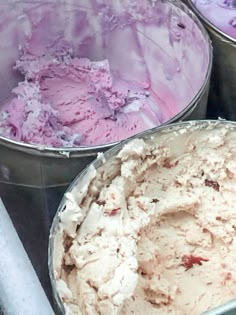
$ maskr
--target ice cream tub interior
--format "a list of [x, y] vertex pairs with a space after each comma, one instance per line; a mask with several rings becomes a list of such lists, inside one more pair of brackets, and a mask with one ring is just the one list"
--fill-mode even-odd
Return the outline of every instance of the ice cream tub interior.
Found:
[[236, 94], [234, 87], [234, 82], [236, 78], [236, 73], [235, 58], [236, 50], [235, 46], [236, 40], [236, 2], [233, 0], [221, 0], [217, 1], [211, 0], [206, 0], [202, 1], [198, 0], [187, 0], [190, 7], [201, 20], [208, 31], [212, 41], [214, 52], [213, 66], [209, 98], [209, 110], [211, 113], [211, 117], [220, 117], [231, 120], [236, 120], [235, 108]]
[[89, 165], [71, 184], [64, 196], [52, 224], [49, 242], [49, 269], [55, 301], [62, 314], [158, 314], [199, 315], [236, 314], [235, 293], [236, 286], [235, 255], [235, 240], [236, 218], [235, 214], [236, 178], [236, 148], [235, 143], [236, 123], [224, 121], [189, 121], [162, 127], [144, 132], [120, 144], [106, 152]]
[[212, 61], [212, 49], [208, 35], [196, 16], [181, 2], [173, 1], [110, 1], [106, 0], [76, 1], [21, 1], [7, 0], [0, 4], [0, 158], [0, 194], [15, 224], [42, 282], [48, 285], [48, 279], [45, 275], [46, 253], [49, 228], [53, 216], [65, 190], [77, 174], [100, 153], [124, 139], [151, 128], [179, 120], [193, 118], [203, 118], [205, 115]]

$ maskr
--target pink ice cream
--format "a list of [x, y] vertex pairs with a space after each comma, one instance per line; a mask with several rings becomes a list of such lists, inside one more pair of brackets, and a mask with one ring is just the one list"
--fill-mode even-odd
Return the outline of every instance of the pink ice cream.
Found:
[[45, 55], [41, 57], [33, 58], [29, 56], [25, 56], [17, 62], [16, 68], [20, 70], [25, 77], [25, 81], [19, 83], [13, 92], [16, 96], [6, 103], [0, 111], [0, 134], [18, 141], [22, 141], [27, 143], [42, 144], [56, 147], [84, 145], [88, 146], [109, 143], [120, 140], [149, 128], [159, 125], [163, 121], [158, 105], [158, 100], [154, 99], [149, 91], [150, 82], [127, 82], [121, 79], [113, 80], [107, 59], [100, 62], [92, 62], [86, 58], [72, 58], [68, 55], [57, 56]]
[[217, 28], [224, 33], [229, 36], [233, 38], [236, 38], [236, 2], [233, 0], [193, 0], [193, 2], [196, 7], [203, 16]]

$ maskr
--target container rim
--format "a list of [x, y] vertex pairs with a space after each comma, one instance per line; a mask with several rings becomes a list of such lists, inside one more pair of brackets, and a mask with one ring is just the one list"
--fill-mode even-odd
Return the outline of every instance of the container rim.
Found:
[[204, 16], [201, 12], [194, 4], [192, 0], [186, 0], [188, 4], [188, 5], [191, 9], [207, 26], [210, 30], [215, 32], [217, 36], [218, 36], [225, 41], [226, 41], [232, 45], [236, 45], [236, 38], [232, 37], [229, 35], [225, 33], [216, 26], [208, 19]]
[[[120, 143], [104, 153], [105, 160], [115, 156], [126, 144], [135, 139], [142, 139], [147, 140], [152, 136], [156, 136], [159, 134], [168, 133], [186, 128], [186, 129], [201, 128], [206, 129], [211, 127], [212, 128], [220, 126], [225, 126], [230, 128], [236, 131], [236, 121], [232, 121], [226, 120], [220, 119], [222, 120], [193, 120], [189, 121], [179, 122], [169, 125], [163, 125], [159, 127], [156, 127], [138, 134], [121, 142]], [[57, 289], [56, 280], [54, 272], [53, 258], [54, 248], [54, 237], [56, 234], [60, 222], [59, 215], [63, 209], [66, 201], [65, 194], [72, 191], [72, 190], [89, 171], [92, 165], [97, 170], [103, 163], [99, 157], [93, 161], [84, 169], [79, 173], [71, 183], [65, 192], [56, 212], [53, 219], [51, 226], [49, 235], [48, 252], [48, 265], [49, 275], [53, 293], [54, 300], [56, 301], [56, 305], [59, 309], [62, 314], [65, 314], [65, 308], [63, 303], [60, 297]], [[220, 312], [221, 311], [230, 312], [235, 305], [236, 308], [236, 302], [232, 304], [232, 301], [229, 302], [214, 309], [203, 313], [202, 315], [221, 315], [225, 313]]]
[[[93, 146], [67, 147], [61, 147], [55, 148], [50, 146], [29, 144], [23, 142], [17, 141], [0, 136], [0, 145], [19, 151], [23, 151], [25, 153], [33, 155], [37, 155], [46, 157], [67, 158], [71, 158], [91, 156], [95, 156], [98, 152], [102, 152], [112, 147], [125, 140], [118, 141], [106, 144]], [[190, 10], [188, 6], [179, 0], [162, 0], [181, 9], [186, 14], [193, 20], [201, 32], [208, 47], [208, 65], [205, 76], [204, 80], [198, 92], [193, 98], [190, 103], [186, 106], [177, 114], [161, 125], [162, 126], [173, 123], [185, 118], [186, 114], [191, 114], [197, 105], [202, 96], [207, 90], [211, 75], [213, 59], [213, 49], [212, 44], [210, 38], [208, 34], [197, 15]], [[157, 5], [156, 1], [152, 4]]]

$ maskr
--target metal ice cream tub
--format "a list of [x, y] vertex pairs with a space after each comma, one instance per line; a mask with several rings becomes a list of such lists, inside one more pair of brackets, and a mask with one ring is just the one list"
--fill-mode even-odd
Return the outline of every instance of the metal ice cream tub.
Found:
[[[0, 95], [0, 105], [4, 103], [10, 96], [12, 90], [22, 78], [13, 68], [15, 62], [19, 56], [19, 49], [28, 44], [31, 38], [36, 51], [43, 52], [58, 37], [68, 42], [72, 42], [77, 51], [79, 57], [87, 57], [93, 60], [99, 60], [108, 59], [112, 72], [123, 71], [128, 76], [137, 76], [148, 71], [151, 81], [152, 89], [160, 92], [159, 97], [164, 99], [166, 94], [178, 100], [179, 107], [177, 111], [163, 123], [169, 123], [185, 119], [200, 119], [205, 117], [212, 62], [212, 47], [207, 33], [197, 18], [183, 3], [176, 1], [151, 2], [147, 1], [73, 1], [19, 1], [9, 0], [0, 4], [0, 76], [1, 80]], [[52, 218], [64, 191], [76, 175], [101, 152], [113, 146], [115, 143], [90, 147], [68, 148], [53, 148], [18, 142], [0, 137], [0, 195], [9, 211], [12, 218], [44, 286], [47, 287], [48, 281], [45, 271], [48, 234]], [[131, 11], [122, 10], [123, 5]], [[102, 41], [105, 33], [107, 39]], [[149, 17], [142, 13], [148, 12]]]
[[[236, 43], [236, 38], [229, 32], [223, 31], [219, 24], [225, 25], [229, 29], [235, 29], [234, 19], [226, 18], [224, 22], [223, 14], [214, 15], [210, 8], [208, 10], [212, 20], [214, 16], [215, 24], [204, 14], [197, 7], [194, 0], [186, 0], [189, 6], [201, 20], [209, 33], [212, 41], [214, 52], [212, 76], [209, 97], [209, 112], [212, 117], [216, 118], [219, 116], [226, 119], [232, 120], [236, 120], [236, 113], [235, 109], [236, 95], [234, 83], [236, 78], [236, 67], [235, 63], [236, 49], [235, 45]], [[236, 10], [234, 1], [203, 1], [198, 4], [203, 8], [209, 4], [214, 3], [214, 5], [218, 5], [224, 7], [224, 9], [231, 17], [236, 14]], [[215, 25], [218, 19], [219, 25]]]
[[[146, 131], [124, 141], [107, 151], [101, 156], [100, 156], [89, 165], [76, 177], [67, 190], [59, 206], [51, 227], [49, 239], [48, 260], [48, 266], [53, 292], [54, 300], [59, 314], [65, 314], [69, 309], [64, 306], [69, 301], [64, 295], [64, 303], [59, 291], [59, 286], [58, 281], [60, 277], [58, 268], [60, 261], [68, 251], [69, 246], [73, 244], [71, 236], [67, 235], [70, 226], [76, 226], [76, 234], [79, 229], [80, 224], [86, 221], [87, 215], [82, 211], [88, 210], [87, 214], [94, 210], [97, 216], [97, 221], [99, 217], [96, 210], [89, 208], [86, 198], [87, 194], [92, 206], [96, 201], [97, 197], [100, 203], [102, 201], [98, 196], [104, 187], [109, 187], [109, 183], [113, 182], [116, 174], [121, 174], [121, 165], [122, 155], [118, 155], [122, 149], [133, 140], [140, 139], [157, 143], [161, 136], [165, 135], [169, 136], [169, 141], [166, 146], [173, 146], [175, 152], [177, 152], [177, 157], [182, 152], [180, 148], [176, 149], [176, 144], [178, 148], [178, 141], [194, 146], [188, 137], [192, 131], [199, 131], [202, 135], [204, 131], [226, 128], [226, 130], [236, 130], [236, 123], [228, 121], [203, 120], [201, 121], [194, 121], [175, 123], [170, 126], [164, 126]], [[200, 314], [204, 315], [231, 315], [236, 314], [236, 300], [231, 300], [209, 311]], [[136, 155], [139, 150], [137, 147], [131, 146], [128, 150], [124, 150], [125, 154], [124, 164], [128, 153]], [[80, 258], [78, 263], [78, 273], [82, 270], [85, 265], [83, 258], [77, 255], [76, 257]], [[74, 201], [83, 214], [81, 218], [78, 214], [73, 203]], [[67, 292], [68, 289], [64, 286], [60, 285], [60, 292]], [[81, 245], [77, 233], [75, 239], [75, 243]], [[73, 268], [65, 265], [65, 269], [70, 273]], [[89, 221], [92, 230], [93, 224], [91, 214]], [[74, 268], [77, 264], [71, 257]], [[217, 138], [217, 133], [212, 137], [213, 141]], [[60, 253], [64, 245], [64, 251], [62, 256]], [[83, 226], [83, 234], [87, 228]], [[92, 249], [96, 245], [90, 243]], [[67, 212], [67, 220], [65, 217], [64, 212]], [[76, 288], [76, 283], [71, 286]], [[71, 214], [68, 208], [71, 206]], [[70, 283], [73, 282], [70, 275]], [[178, 135], [178, 140], [174, 139]], [[131, 157], [128, 161], [133, 161]], [[103, 174], [108, 171], [108, 175]], [[101, 188], [97, 192], [97, 187]], [[96, 181], [100, 184], [97, 186]], [[160, 176], [164, 175], [160, 172]], [[79, 218], [77, 222], [75, 218]], [[91, 297], [90, 301], [94, 301]], [[83, 204], [86, 205], [83, 209]], [[95, 229], [97, 228], [95, 223]], [[61, 262], [63, 268], [63, 263]]]

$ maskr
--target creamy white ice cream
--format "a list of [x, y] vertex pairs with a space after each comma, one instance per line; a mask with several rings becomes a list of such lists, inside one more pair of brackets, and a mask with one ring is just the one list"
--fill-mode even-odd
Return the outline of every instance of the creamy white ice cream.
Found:
[[152, 314], [197, 315], [201, 313], [235, 298], [236, 283], [236, 129], [232, 125], [218, 122], [211, 124], [207, 127], [207, 123], [185, 124], [183, 128], [172, 127], [152, 135], [148, 140], [134, 139], [123, 147], [115, 157], [110, 158], [96, 170], [93, 165], [65, 197], [65, 208], [60, 214], [60, 222], [57, 228], [54, 240], [53, 263], [57, 289], [67, 314], [104, 315]]

